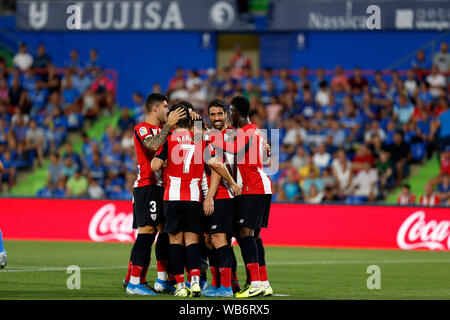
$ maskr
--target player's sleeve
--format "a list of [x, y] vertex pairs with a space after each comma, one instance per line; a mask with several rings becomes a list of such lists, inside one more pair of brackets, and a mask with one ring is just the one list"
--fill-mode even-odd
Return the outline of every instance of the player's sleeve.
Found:
[[139, 126], [135, 127], [134, 133], [137, 140], [141, 143], [146, 139], [153, 136], [153, 131], [150, 129], [144, 126]]
[[167, 160], [168, 156], [168, 141], [166, 140], [162, 146], [161, 146], [157, 152], [156, 151], [155, 157], [160, 159], [164, 161]]

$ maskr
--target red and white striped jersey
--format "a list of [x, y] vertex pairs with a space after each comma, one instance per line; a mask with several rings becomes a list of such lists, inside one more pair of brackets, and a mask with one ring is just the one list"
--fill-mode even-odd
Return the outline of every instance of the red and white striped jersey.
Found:
[[425, 196], [427, 195], [423, 195], [420, 197], [419, 204], [421, 205], [428, 206], [432, 206], [439, 205], [440, 203], [440, 199], [437, 195], [433, 193], [430, 197]]
[[261, 132], [255, 124], [248, 124], [237, 130], [236, 138], [232, 145], [224, 141], [222, 146], [214, 141], [213, 145], [218, 151], [222, 148], [229, 152], [235, 153], [236, 158], [235, 163], [237, 163], [237, 172], [236, 183], [242, 187], [242, 194], [272, 194], [272, 184], [270, 179], [263, 169], [264, 138]]
[[414, 204], [415, 204], [415, 195], [411, 194], [412, 195], [405, 195], [402, 193], [400, 193], [397, 200], [397, 204], [403, 205]]
[[155, 156], [162, 160], [167, 160], [167, 166], [165, 169], [165, 187], [164, 200], [175, 201], [201, 201], [201, 182], [204, 172], [205, 158], [214, 157], [214, 151], [205, 140], [194, 144], [193, 138], [194, 134], [188, 131], [183, 130], [181, 131], [176, 131], [171, 135], [168, 138], [158, 151]]
[[151, 170], [151, 162], [155, 154], [155, 153], [146, 148], [143, 144], [143, 141], [147, 138], [156, 135], [162, 130], [158, 127], [145, 122], [141, 122], [134, 127], [134, 144], [137, 157], [138, 171], [137, 178], [134, 184], [134, 187], [140, 187], [150, 185], [155, 185], [162, 186], [162, 169], [155, 172]]
[[[218, 143], [217, 139], [221, 139], [226, 142], [230, 143], [234, 143], [234, 135], [232, 138], [227, 132], [227, 130], [234, 130], [236, 129], [230, 126], [220, 132], [217, 130], [209, 130], [205, 137], [206, 141], [214, 142]], [[232, 174], [237, 170], [234, 170], [234, 154], [227, 152], [215, 152], [216, 158], [224, 164], [230, 172], [230, 173], [236, 180], [236, 174]], [[226, 180], [222, 178], [214, 198], [217, 199], [227, 199], [234, 198], [234, 196], [231, 188]], [[205, 173], [205, 177], [207, 182], [207, 186], [210, 186], [210, 172], [209, 168], [206, 168]]]

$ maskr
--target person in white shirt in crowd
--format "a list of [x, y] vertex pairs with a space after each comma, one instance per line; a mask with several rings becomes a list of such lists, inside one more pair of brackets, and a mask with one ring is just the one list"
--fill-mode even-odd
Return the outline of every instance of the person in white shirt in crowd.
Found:
[[315, 103], [321, 107], [326, 106], [329, 104], [330, 98], [330, 91], [328, 87], [327, 86], [327, 82], [324, 80], [319, 83], [319, 89], [317, 92], [315, 96]]
[[305, 149], [303, 145], [299, 145], [297, 148], [296, 154], [291, 158], [291, 163], [294, 168], [298, 171], [301, 168], [306, 165], [308, 157], [308, 154]]
[[349, 194], [350, 188], [352, 181], [353, 176], [352, 171], [352, 165], [350, 161], [346, 157], [345, 151], [341, 149], [337, 152], [337, 156], [332, 162], [332, 171], [333, 175], [337, 181], [339, 188], [338, 193], [343, 196]]
[[431, 74], [426, 77], [426, 81], [430, 86], [430, 92], [433, 97], [434, 98], [438, 98], [440, 95], [441, 89], [446, 86], [446, 78], [441, 74], [439, 72], [438, 65], [434, 64], [431, 71]]
[[22, 71], [26, 71], [30, 69], [32, 67], [34, 59], [30, 53], [29, 54], [27, 50], [27, 46], [25, 43], [21, 43], [19, 48], [19, 52], [13, 57], [13, 62], [14, 66], [18, 68]]
[[419, 87], [418, 81], [417, 81], [414, 70], [413, 69], [409, 69], [407, 72], [407, 77], [404, 81], [404, 86], [408, 94], [409, 95], [413, 95]]
[[376, 136], [380, 137], [381, 141], [384, 141], [386, 136], [386, 135], [385, 131], [381, 128], [380, 129], [379, 123], [377, 120], [373, 120], [371, 124], [369, 129], [366, 132], [364, 136], [364, 140], [366, 144], [370, 144], [373, 143], [373, 138]]
[[325, 143], [324, 145], [323, 143], [318, 146], [317, 151], [314, 155], [313, 157], [313, 161], [316, 166], [320, 168], [324, 168], [328, 166], [330, 164], [331, 156], [326, 150]]
[[103, 189], [99, 184], [98, 181], [90, 177], [89, 179], [89, 183], [87, 191], [88, 195], [90, 199], [101, 199], [105, 197], [105, 193]]
[[309, 193], [307, 196], [305, 196], [304, 202], [311, 204], [316, 204], [321, 203], [322, 200], [324, 196], [324, 192], [323, 191], [319, 191], [315, 184], [312, 184], [310, 188]]
[[363, 169], [358, 172], [355, 176], [352, 182], [352, 191], [353, 195], [358, 196], [362, 196], [367, 198], [369, 202], [373, 202], [378, 194], [377, 184], [378, 178], [378, 174], [376, 169], [372, 168], [369, 162], [365, 162], [363, 165]]

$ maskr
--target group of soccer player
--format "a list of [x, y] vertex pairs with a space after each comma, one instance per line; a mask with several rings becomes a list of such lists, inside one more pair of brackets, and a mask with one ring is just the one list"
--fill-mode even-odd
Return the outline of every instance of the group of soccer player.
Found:
[[[273, 294], [267, 275], [264, 246], [260, 234], [261, 229], [268, 226], [272, 189], [271, 181], [263, 169], [263, 163], [270, 154], [270, 149], [261, 132], [249, 119], [250, 103], [245, 97], [237, 96], [232, 99], [229, 110], [224, 102], [216, 99], [208, 103], [208, 118], [213, 128], [207, 129], [199, 115], [193, 111], [192, 105], [185, 100], [169, 107], [166, 96], [153, 92], [145, 99], [146, 119], [134, 127], [134, 140], [138, 166], [138, 174], [133, 191], [133, 228], [137, 229], [137, 236], [131, 252], [127, 274], [123, 282], [128, 294], [151, 295], [167, 292], [179, 297], [225, 297], [248, 298], [258, 296], [269, 296]], [[246, 283], [241, 289], [236, 274], [237, 264], [231, 241], [234, 236], [240, 247], [247, 275]], [[157, 270], [157, 278], [152, 289], [146, 279], [150, 262], [151, 250], [156, 237], [155, 251]], [[211, 285], [206, 282], [206, 259], [208, 260], [212, 278]]]

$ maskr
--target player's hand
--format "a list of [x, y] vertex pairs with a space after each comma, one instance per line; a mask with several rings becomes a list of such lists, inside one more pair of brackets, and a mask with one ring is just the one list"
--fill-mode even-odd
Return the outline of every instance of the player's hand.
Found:
[[233, 192], [234, 196], [238, 196], [241, 195], [242, 191], [241, 187], [238, 186], [240, 185], [234, 184], [230, 186]]
[[168, 117], [167, 124], [172, 127], [180, 120], [185, 118], [186, 116], [185, 111], [181, 108], [179, 108], [174, 111], [171, 112]]
[[203, 202], [203, 207], [204, 213], [206, 216], [210, 216], [214, 211], [214, 202], [213, 198], [207, 197], [205, 197], [205, 199]]
[[202, 118], [199, 114], [190, 109], [189, 110], [190, 116], [193, 121], [197, 120], [201, 120]]
[[271, 156], [271, 149], [270, 145], [266, 142], [264, 144], [264, 149], [266, 150], [268, 158], [269, 157]]

